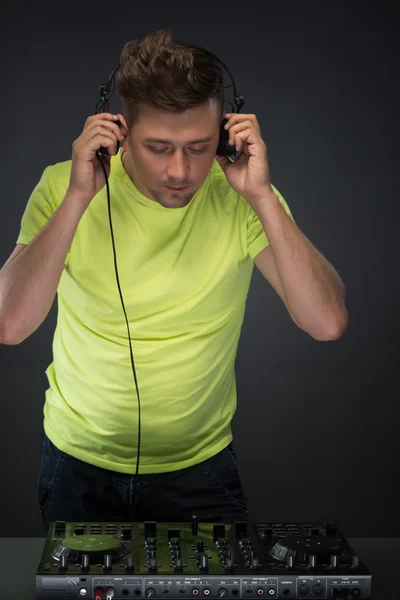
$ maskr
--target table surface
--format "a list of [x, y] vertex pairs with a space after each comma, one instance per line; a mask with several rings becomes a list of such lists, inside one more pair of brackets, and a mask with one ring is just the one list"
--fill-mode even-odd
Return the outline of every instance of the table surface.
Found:
[[[0, 566], [1, 598], [9, 600], [35, 600], [35, 586], [36, 572], [44, 546], [45, 538], [0, 538]], [[348, 538], [348, 542], [355, 552], [370, 570], [372, 577], [372, 600], [400, 600], [400, 584], [395, 577], [400, 566], [400, 538]]]

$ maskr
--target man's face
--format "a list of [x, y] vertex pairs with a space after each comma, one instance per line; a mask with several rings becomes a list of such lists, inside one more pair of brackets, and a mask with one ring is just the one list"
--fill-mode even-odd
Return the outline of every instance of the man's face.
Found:
[[[128, 154], [128, 168], [136, 186], [142, 194], [168, 208], [179, 208], [187, 205], [201, 186], [208, 174], [214, 160], [218, 143], [220, 126], [219, 104], [213, 99], [202, 106], [187, 110], [179, 115], [159, 111], [146, 105], [140, 105], [139, 121], [133, 125], [123, 145]], [[185, 186], [183, 190], [175, 191], [166, 186], [179, 187]], [[198, 139], [204, 141], [195, 143]]]

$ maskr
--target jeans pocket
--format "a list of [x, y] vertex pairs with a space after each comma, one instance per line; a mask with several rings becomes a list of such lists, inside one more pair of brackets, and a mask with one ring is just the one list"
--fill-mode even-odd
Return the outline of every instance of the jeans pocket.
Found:
[[209, 480], [225, 494], [226, 498], [229, 498], [238, 508], [243, 509], [247, 512], [247, 495], [237, 461], [229, 446], [216, 455], [207, 460], [204, 464]]
[[238, 462], [235, 451], [231, 443], [228, 447], [228, 451], [230, 452], [232, 459], [236, 467], [237, 472], [239, 479], [242, 491], [243, 496], [245, 501], [246, 507], [248, 506], [248, 497], [241, 469]]
[[60, 473], [66, 454], [58, 449], [51, 441], [43, 430], [42, 437], [42, 442], [40, 462], [38, 486], [39, 488], [39, 505], [42, 512], [44, 511], [49, 501]]

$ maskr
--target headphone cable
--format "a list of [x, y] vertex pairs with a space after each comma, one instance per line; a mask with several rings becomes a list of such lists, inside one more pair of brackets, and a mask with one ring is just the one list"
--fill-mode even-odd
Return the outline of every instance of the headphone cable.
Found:
[[107, 193], [108, 212], [109, 216], [110, 227], [114, 258], [114, 262], [117, 284], [125, 317], [128, 333], [128, 337], [130, 349], [131, 365], [137, 392], [138, 404], [138, 448], [136, 466], [136, 474], [134, 482], [132, 501], [132, 510], [133, 510], [135, 498], [136, 486], [138, 475], [140, 453], [141, 431], [141, 411], [140, 398], [136, 373], [132, 349], [129, 325], [121, 289], [119, 279], [115, 246], [111, 214], [110, 191], [107, 173], [101, 159], [100, 153], [96, 152], [98, 158], [104, 173], [106, 183]]

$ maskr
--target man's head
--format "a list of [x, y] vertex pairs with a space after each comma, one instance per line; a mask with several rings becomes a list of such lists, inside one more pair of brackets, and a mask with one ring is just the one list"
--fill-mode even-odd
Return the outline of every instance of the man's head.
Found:
[[[125, 44], [120, 61], [120, 68], [116, 76], [116, 88], [122, 99], [123, 113], [128, 134], [123, 146], [127, 158], [126, 167], [139, 190], [146, 196], [169, 208], [178, 208], [188, 204], [207, 176], [214, 160], [219, 138], [220, 125], [223, 115], [223, 80], [221, 71], [214, 58], [200, 50], [174, 44], [170, 32], [163, 30], [149, 34], [139, 45], [135, 41]], [[181, 191], [173, 191], [166, 186], [187, 187]], [[194, 142], [209, 138], [201, 143]]]
[[[147, 197], [156, 201], [167, 208], [179, 208], [188, 204], [203, 183], [208, 174], [214, 160], [219, 137], [219, 113], [213, 100], [204, 105], [185, 111], [178, 115], [166, 112], [160, 112], [146, 105], [140, 107], [140, 118], [130, 129], [127, 137], [122, 145], [127, 154], [127, 168], [139, 190]], [[180, 191], [171, 190], [167, 186], [186, 188]]]

